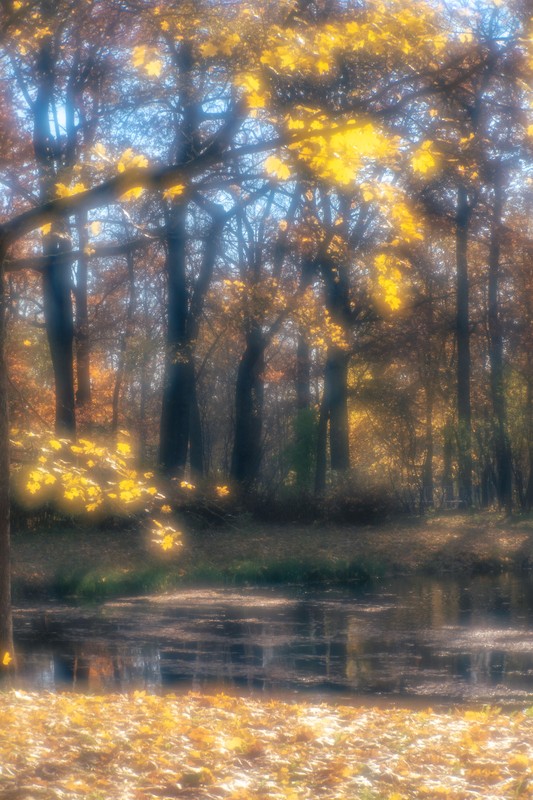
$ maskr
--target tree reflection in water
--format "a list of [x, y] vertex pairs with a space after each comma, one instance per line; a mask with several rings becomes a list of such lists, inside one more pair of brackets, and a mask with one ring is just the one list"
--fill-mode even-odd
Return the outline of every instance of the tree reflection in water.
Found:
[[433, 697], [451, 701], [518, 702], [533, 692], [533, 593], [530, 577], [481, 576], [466, 581], [423, 578], [395, 580], [361, 593], [335, 590], [285, 592], [247, 589], [240, 592], [221, 590], [179, 592], [173, 595], [107, 603], [97, 607], [51, 606], [39, 617], [33, 609], [18, 609], [16, 629], [21, 660], [20, 681], [47, 689], [62, 687], [101, 692], [142, 688], [152, 691], [180, 688], [234, 687], [239, 690], [312, 690], [323, 693], [409, 697]]

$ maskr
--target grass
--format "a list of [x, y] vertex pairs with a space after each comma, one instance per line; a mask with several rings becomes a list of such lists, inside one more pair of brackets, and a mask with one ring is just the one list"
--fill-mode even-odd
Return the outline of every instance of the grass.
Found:
[[[86, 599], [101, 599], [127, 595], [131, 596], [161, 592], [182, 586], [230, 586], [295, 584], [306, 585], [334, 584], [339, 585], [365, 584], [382, 574], [379, 565], [354, 561], [300, 561], [293, 558], [265, 563], [261, 561], [238, 561], [223, 569], [207, 564], [199, 564], [186, 572], [176, 566], [155, 564], [144, 567], [126, 569], [106, 568], [76, 569], [59, 572], [55, 577], [51, 593], [58, 598], [75, 597]], [[19, 594], [24, 592], [22, 585]]]
[[184, 548], [177, 553], [165, 554], [145, 537], [141, 529], [72, 526], [16, 532], [13, 538], [13, 573], [16, 599], [31, 596], [76, 596], [88, 599], [143, 594], [192, 585], [339, 584], [365, 583], [375, 577], [420, 573], [437, 575], [495, 573], [533, 568], [533, 522], [524, 518], [508, 519], [496, 513], [437, 515], [425, 518], [405, 519], [370, 526], [319, 524], [298, 525], [256, 524], [248, 518], [226, 527], [184, 529]]

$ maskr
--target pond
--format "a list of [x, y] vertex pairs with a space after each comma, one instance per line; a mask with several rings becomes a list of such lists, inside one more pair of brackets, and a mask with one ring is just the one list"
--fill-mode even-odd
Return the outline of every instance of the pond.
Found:
[[16, 641], [20, 658], [20, 682], [38, 688], [72, 688], [88, 691], [122, 691], [133, 688], [157, 691], [192, 689], [308, 693], [349, 702], [367, 699], [434, 704], [476, 703], [521, 704], [533, 702], [533, 578], [502, 575], [445, 580], [420, 577], [389, 580], [358, 591], [248, 588], [183, 590], [170, 595], [109, 601], [93, 607], [52, 603], [37, 607], [18, 607], [15, 617]]

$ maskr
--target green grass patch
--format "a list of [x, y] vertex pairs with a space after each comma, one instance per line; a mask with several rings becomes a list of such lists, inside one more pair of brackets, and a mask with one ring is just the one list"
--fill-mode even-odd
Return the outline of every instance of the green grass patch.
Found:
[[229, 586], [293, 584], [300, 585], [331, 585], [364, 584], [382, 575], [383, 571], [378, 564], [364, 564], [357, 561], [300, 561], [293, 558], [265, 563], [248, 560], [237, 562], [223, 568], [207, 564], [199, 564], [186, 570], [170, 565], [151, 565], [130, 569], [82, 568], [59, 572], [50, 588], [50, 593], [57, 597], [76, 597], [86, 599], [102, 599], [126, 595], [132, 596], [164, 591], [183, 586]]

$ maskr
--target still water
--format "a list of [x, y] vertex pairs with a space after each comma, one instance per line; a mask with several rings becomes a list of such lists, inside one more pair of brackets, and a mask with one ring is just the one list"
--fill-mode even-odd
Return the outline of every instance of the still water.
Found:
[[15, 623], [22, 682], [35, 688], [73, 688], [92, 691], [211, 689], [280, 692], [311, 692], [319, 696], [348, 700], [361, 697], [451, 703], [533, 704], [533, 578], [503, 575], [456, 580], [439, 580], [426, 577], [390, 580], [357, 592], [334, 590], [203, 589], [179, 591], [171, 595], [113, 601], [90, 607], [58, 604], [17, 609]]

